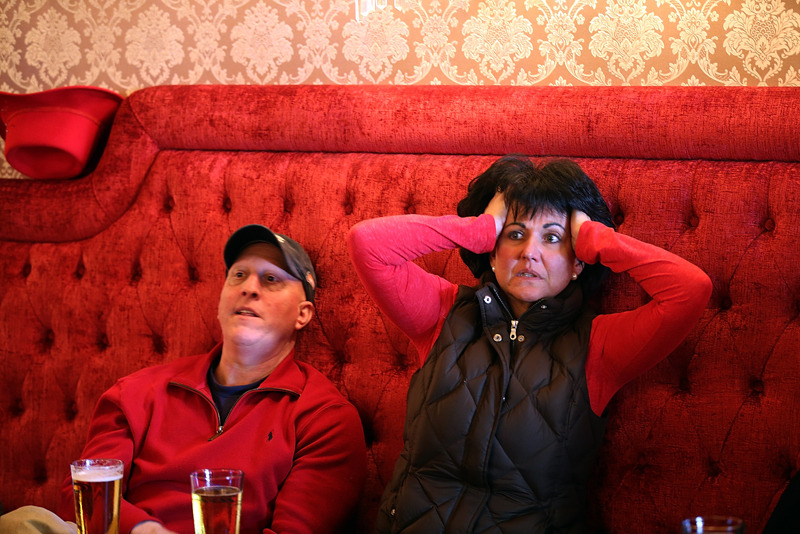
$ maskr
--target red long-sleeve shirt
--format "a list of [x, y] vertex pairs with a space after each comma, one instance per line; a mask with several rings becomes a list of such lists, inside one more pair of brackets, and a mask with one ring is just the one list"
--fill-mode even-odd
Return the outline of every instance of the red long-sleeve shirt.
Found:
[[[208, 368], [221, 351], [220, 344], [208, 354], [180, 359], [163, 365], [144, 369], [119, 380], [98, 401], [82, 458], [118, 458], [125, 462], [119, 532], [127, 533], [139, 522], [153, 519], [181, 534], [193, 532], [189, 473], [202, 468], [231, 468], [244, 470], [241, 521], [241, 532], [312, 534], [342, 532], [360, 497], [366, 470], [366, 453], [362, 427], [357, 411], [319, 371], [289, 355], [257, 388], [244, 394], [232, 408], [222, 428], [206, 379]], [[70, 476], [63, 484], [59, 515], [66, 520], [75, 520]]]
[[[601, 263], [615, 272], [627, 272], [653, 299], [635, 310], [597, 316], [592, 324], [587, 361], [585, 369], [592, 410], [599, 416], [618, 389], [659, 362], [678, 346], [698, 320], [710, 296], [712, 282], [702, 270], [672, 253], [616, 232], [600, 223], [590, 221], [581, 225], [575, 252], [578, 259], [589, 264]], [[495, 219], [489, 214], [475, 217], [405, 215], [368, 220], [354, 226], [348, 236], [348, 246], [357, 274], [379, 308], [409, 336], [422, 358], [426, 357], [440, 333], [444, 321], [456, 298], [457, 285], [428, 272], [412, 261], [431, 252], [463, 247], [476, 253], [491, 252], [496, 242]]]

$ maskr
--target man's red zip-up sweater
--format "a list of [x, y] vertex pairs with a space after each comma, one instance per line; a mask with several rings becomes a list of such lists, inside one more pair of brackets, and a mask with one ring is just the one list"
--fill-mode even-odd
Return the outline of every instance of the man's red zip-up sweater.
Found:
[[[241, 533], [340, 533], [355, 508], [365, 480], [366, 458], [363, 430], [356, 410], [320, 372], [290, 355], [255, 389], [244, 394], [233, 407], [222, 427], [206, 378], [209, 367], [220, 355], [220, 344], [208, 354], [184, 358], [136, 372], [119, 380], [98, 401], [82, 458], [118, 458], [126, 463], [119, 531], [127, 534], [140, 521], [154, 520], [179, 533], [193, 533], [189, 475], [193, 470], [216, 467], [241, 469], [245, 472], [241, 518]], [[68, 476], [63, 485], [60, 515], [67, 520], [74, 520], [71, 480]]]

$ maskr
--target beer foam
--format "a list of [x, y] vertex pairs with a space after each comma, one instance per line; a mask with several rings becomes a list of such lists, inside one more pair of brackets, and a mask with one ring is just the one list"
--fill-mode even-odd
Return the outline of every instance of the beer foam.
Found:
[[122, 473], [118, 472], [103, 470], [82, 470], [72, 474], [72, 478], [74, 481], [85, 482], [108, 482], [117, 480], [122, 478]]

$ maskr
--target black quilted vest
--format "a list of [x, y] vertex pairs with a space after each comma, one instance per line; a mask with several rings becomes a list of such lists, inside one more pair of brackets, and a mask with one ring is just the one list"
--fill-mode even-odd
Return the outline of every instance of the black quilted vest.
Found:
[[592, 318], [584, 309], [581, 289], [574, 282], [557, 297], [538, 301], [514, 324], [496, 286], [492, 282], [478, 289], [462, 287], [427, 361], [411, 380], [404, 434], [404, 447], [391, 480], [384, 493], [377, 522], [377, 533], [585, 533], [586, 487], [605, 429], [605, 420], [591, 412], [584, 369]]

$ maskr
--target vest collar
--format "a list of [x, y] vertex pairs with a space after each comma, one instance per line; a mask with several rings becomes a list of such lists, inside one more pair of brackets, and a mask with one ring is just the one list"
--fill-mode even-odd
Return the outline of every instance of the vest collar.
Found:
[[[583, 293], [579, 283], [571, 282], [563, 291], [554, 297], [543, 298], [533, 303], [519, 319], [519, 328], [542, 335], [556, 334], [573, 324], [581, 312], [583, 304]], [[501, 322], [510, 323], [514, 318], [505, 293], [497, 284], [493, 276], [488, 279], [484, 277], [482, 286], [477, 289], [476, 296], [481, 307], [484, 324], [491, 325]], [[491, 305], [496, 302], [496, 306]]]

